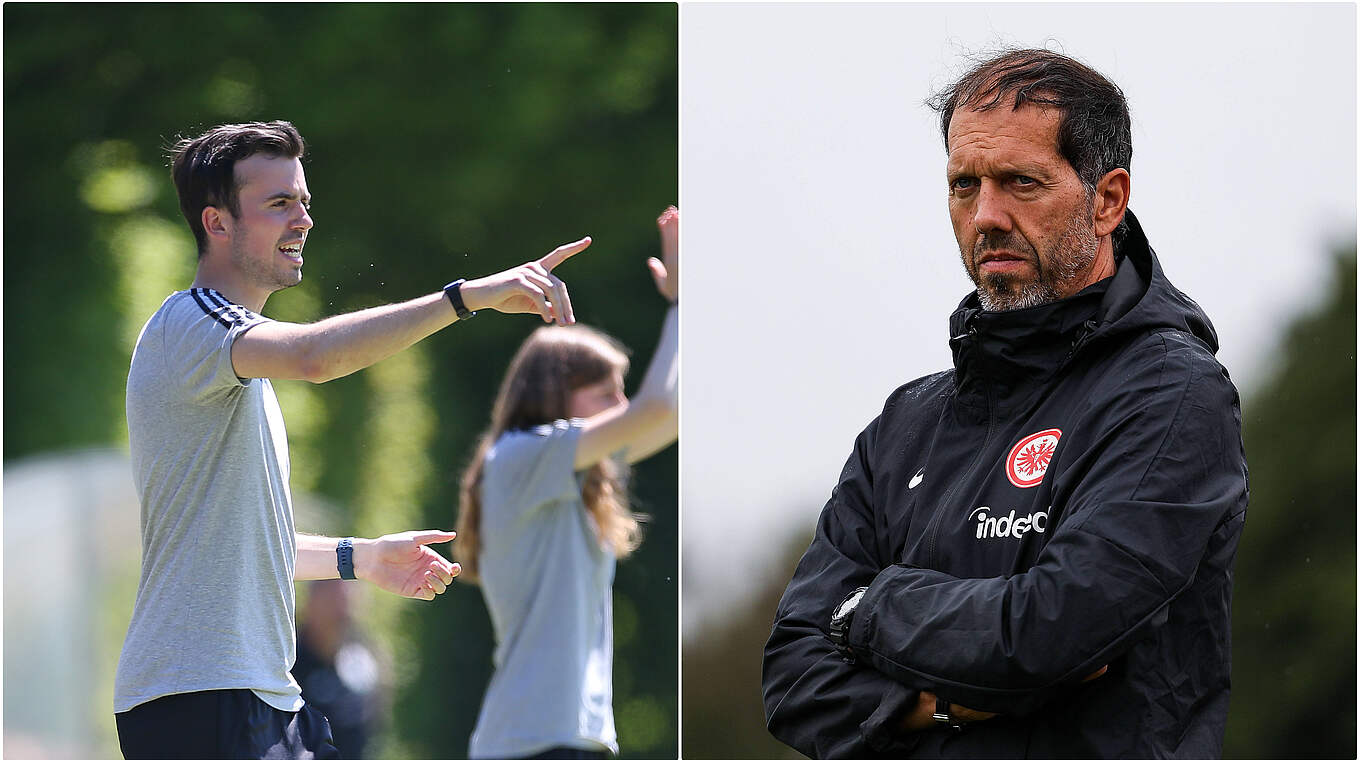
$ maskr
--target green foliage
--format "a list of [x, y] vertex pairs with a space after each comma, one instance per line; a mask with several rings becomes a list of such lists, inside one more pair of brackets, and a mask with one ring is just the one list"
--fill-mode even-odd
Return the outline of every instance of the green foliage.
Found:
[[802, 758], [800, 753], [778, 741], [766, 730], [762, 692], [762, 653], [770, 634], [778, 603], [799, 561], [812, 540], [813, 526], [808, 524], [805, 531], [789, 538], [779, 561], [771, 565], [758, 593], [746, 606], [734, 609], [732, 614], [685, 643], [682, 660], [684, 692], [683, 717], [685, 758], [711, 758], [715, 760], [761, 759], [768, 760]]
[[1233, 645], [1233, 694], [1224, 755], [1236, 757], [1354, 757], [1356, 750], [1356, 340], [1356, 262], [1354, 244], [1337, 254], [1334, 272], [1318, 310], [1295, 321], [1280, 346], [1278, 372], [1244, 406], [1244, 439], [1249, 465], [1250, 503], [1235, 569]]
[[[126, 441], [123, 399], [129, 356], [139, 328], [165, 295], [190, 283], [195, 251], [175, 198], [164, 150], [174, 139], [222, 122], [284, 118], [294, 122], [308, 141], [307, 171], [315, 221], [302, 285], [271, 297], [265, 313], [281, 319], [308, 320], [435, 291], [450, 280], [500, 271], [589, 233], [596, 243], [558, 271], [569, 284], [578, 319], [608, 331], [634, 350], [633, 386], [654, 347], [664, 311], [643, 262], [658, 249], [653, 219], [678, 196], [677, 15], [676, 5], [426, 4], [10, 5], [4, 7], [5, 177], [5, 455], [10, 459], [45, 451]], [[408, 359], [317, 387], [279, 383], [293, 451], [295, 489], [314, 490], [348, 510], [339, 522], [347, 526], [452, 527], [458, 475], [488, 417], [496, 386], [516, 346], [535, 326], [534, 318], [488, 315], [433, 337]], [[636, 486], [642, 509], [655, 515], [644, 549], [619, 567], [615, 598], [635, 613], [636, 628], [616, 651], [616, 704], [620, 741], [629, 756], [673, 756], [676, 739], [676, 462], [673, 450], [637, 468]], [[386, 748], [412, 757], [463, 755], [490, 666], [491, 635], [478, 590], [461, 585], [437, 602], [380, 614], [386, 639], [412, 649], [390, 653], [411, 675], [399, 683]]]

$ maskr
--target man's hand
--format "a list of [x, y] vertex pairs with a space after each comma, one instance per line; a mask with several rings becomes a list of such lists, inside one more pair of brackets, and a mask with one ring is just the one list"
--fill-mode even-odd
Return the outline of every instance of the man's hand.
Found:
[[[907, 732], [924, 730], [939, 725], [933, 717], [936, 706], [937, 695], [929, 691], [920, 691], [916, 705], [912, 711], [904, 717], [901, 726], [902, 730]], [[967, 723], [982, 721], [995, 717], [998, 713], [994, 713], [971, 709], [955, 704], [951, 704], [949, 714], [957, 721]], [[1109, 666], [1105, 665], [1083, 678], [1082, 683], [1091, 681], [1105, 674]]]
[[539, 259], [500, 273], [465, 282], [460, 288], [460, 293], [467, 308], [473, 311], [490, 308], [504, 313], [536, 313], [546, 322], [557, 321], [561, 326], [576, 323], [565, 283], [552, 273], [553, 269], [567, 259], [588, 247], [592, 241], [589, 236], [561, 246]]
[[384, 590], [406, 597], [429, 601], [444, 591], [461, 570], [460, 564], [450, 562], [427, 545], [448, 542], [455, 537], [456, 533], [434, 530], [390, 534], [374, 539], [355, 539], [353, 559], [355, 576], [373, 583]]
[[1082, 679], [1083, 683], [1091, 681], [1105, 674], [1108, 670], [1109, 666], [1107, 664]]
[[[937, 695], [929, 691], [921, 691], [918, 696], [918, 700], [913, 710], [904, 717], [901, 725], [902, 731], [911, 732], [925, 730], [940, 725], [933, 718], [937, 702]], [[994, 717], [998, 714], [970, 709], [960, 705], [950, 704], [950, 715], [957, 721], [969, 723], [986, 720]]]
[[662, 260], [654, 257], [648, 259], [648, 266], [659, 292], [671, 303], [677, 303], [679, 281], [678, 262], [679, 213], [677, 207], [672, 206], [667, 208], [657, 220], [657, 225], [661, 236]]

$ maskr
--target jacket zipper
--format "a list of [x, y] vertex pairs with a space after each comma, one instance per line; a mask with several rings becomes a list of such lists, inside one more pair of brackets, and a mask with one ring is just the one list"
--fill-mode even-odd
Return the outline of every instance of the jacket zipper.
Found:
[[[987, 431], [984, 440], [977, 453], [962, 477], [956, 479], [938, 502], [941, 506], [948, 504], [952, 496], [962, 483], [972, 482], [973, 473], [986, 454], [994, 432], [995, 426], [994, 403], [992, 385], [988, 381], [985, 395], [986, 403]], [[928, 535], [923, 559], [925, 567], [938, 567], [937, 547], [939, 533], [943, 528], [945, 516], [942, 512], [937, 511], [935, 520]], [[970, 333], [975, 335], [975, 327]]]
[[1060, 366], [1065, 366], [1076, 354], [1080, 349], [1094, 333], [1097, 327], [1097, 320], [1086, 320], [1083, 325], [1066, 356]]

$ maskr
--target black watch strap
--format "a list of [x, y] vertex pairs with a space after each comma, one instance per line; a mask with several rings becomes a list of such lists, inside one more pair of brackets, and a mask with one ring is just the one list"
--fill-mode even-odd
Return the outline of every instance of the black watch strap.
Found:
[[849, 629], [853, 619], [854, 612], [863, 596], [867, 592], [867, 587], [860, 587], [850, 592], [833, 611], [829, 626], [829, 636], [835, 648], [845, 661], [853, 664], [856, 660], [855, 654], [848, 641]]
[[471, 319], [477, 313], [468, 309], [465, 304], [461, 295], [460, 288], [466, 281], [465, 279], [459, 279], [445, 286], [443, 290], [455, 310], [459, 320]]
[[937, 696], [935, 710], [932, 716], [935, 722], [943, 726], [946, 726], [956, 731], [962, 730], [963, 724], [952, 717], [950, 713], [951, 703], [941, 697]]
[[337, 565], [340, 578], [346, 580], [355, 580], [356, 578], [354, 571], [353, 558], [353, 549], [352, 538], [342, 538], [338, 543], [336, 551], [337, 553]]

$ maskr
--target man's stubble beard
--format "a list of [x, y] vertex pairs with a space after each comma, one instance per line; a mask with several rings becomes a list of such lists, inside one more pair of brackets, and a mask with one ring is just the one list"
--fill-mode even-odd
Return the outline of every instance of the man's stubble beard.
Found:
[[236, 269], [243, 274], [250, 283], [271, 293], [298, 285], [302, 279], [301, 271], [279, 273], [272, 256], [267, 264], [252, 256], [234, 240], [231, 248], [231, 258]]
[[[985, 311], [1007, 311], [1028, 308], [1060, 300], [1068, 282], [1090, 269], [1099, 250], [1099, 239], [1094, 235], [1093, 220], [1079, 209], [1068, 218], [1063, 234], [1046, 249], [1044, 256], [1040, 256], [1026, 240], [1014, 232], [998, 238], [979, 237], [972, 252], [972, 266], [965, 265], [965, 269], [975, 285], [980, 303]], [[980, 276], [977, 272], [978, 258], [988, 249], [1027, 250], [1038, 273], [1034, 277], [1023, 281], [1008, 272]]]

